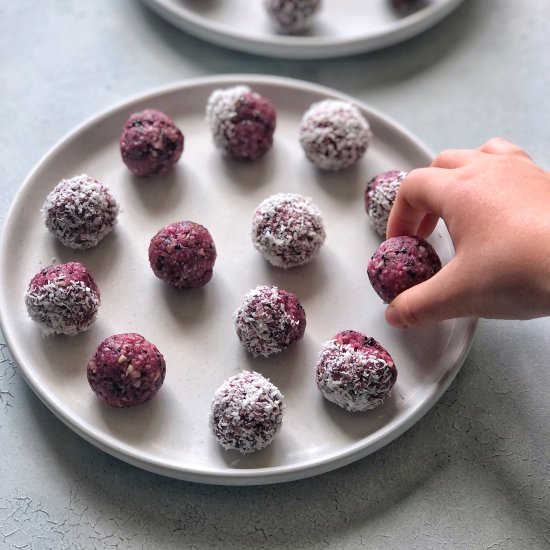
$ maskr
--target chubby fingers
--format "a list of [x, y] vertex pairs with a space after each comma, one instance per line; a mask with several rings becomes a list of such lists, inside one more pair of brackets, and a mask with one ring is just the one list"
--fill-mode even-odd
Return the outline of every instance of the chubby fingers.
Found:
[[402, 328], [422, 326], [447, 319], [472, 316], [473, 312], [470, 308], [471, 294], [470, 284], [461, 277], [459, 262], [453, 259], [429, 280], [412, 287], [397, 296], [388, 306], [385, 313], [385, 317], [388, 323], [397, 328]]
[[439, 168], [421, 168], [410, 171], [401, 184], [389, 217], [387, 231], [387, 238], [403, 235], [415, 235], [422, 238], [427, 237], [433, 230], [442, 214], [445, 201], [445, 188], [448, 177], [447, 170]]
[[478, 150], [483, 153], [503, 155], [523, 157], [527, 159], [532, 160], [530, 156], [522, 149], [518, 146], [500, 137], [496, 137], [489, 140], [481, 146], [480, 146]]

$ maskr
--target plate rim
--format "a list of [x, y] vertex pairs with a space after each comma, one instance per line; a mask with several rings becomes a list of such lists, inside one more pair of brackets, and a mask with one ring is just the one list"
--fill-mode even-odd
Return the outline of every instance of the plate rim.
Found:
[[272, 38], [268, 37], [257, 39], [242, 35], [229, 27], [212, 22], [205, 18], [198, 16], [184, 6], [175, 4], [173, 0], [141, 0], [155, 13], [177, 27], [196, 37], [216, 45], [248, 53], [274, 57], [283, 57], [293, 59], [317, 59], [359, 54], [379, 50], [407, 40], [431, 28], [451, 14], [465, 0], [444, 0], [439, 4], [431, 4], [400, 19], [389, 31], [384, 28], [377, 32], [373, 32], [365, 36], [351, 37], [347, 39], [332, 39], [325, 37], [298, 36], [273, 34]]
[[[177, 469], [161, 460], [146, 461], [131, 449], [123, 451], [124, 446], [114, 444], [110, 445], [92, 430], [88, 433], [83, 426], [61, 410], [56, 400], [44, 392], [20, 357], [16, 338], [5, 319], [4, 300], [0, 298], [0, 325], [8, 348], [16, 363], [21, 374], [34, 393], [54, 415], [84, 440], [114, 457], [145, 470], [181, 480], [219, 485], [263, 485], [308, 478], [345, 466], [378, 450], [399, 437], [423, 417], [439, 400], [457, 375], [473, 344], [478, 323], [476, 318], [468, 318], [460, 353], [452, 366], [432, 389], [426, 398], [397, 420], [396, 427], [390, 430], [384, 429], [366, 448], [362, 439], [348, 446], [345, 452], [332, 453], [319, 460], [296, 463], [290, 465], [261, 468], [241, 468], [222, 473], [202, 470], [196, 467]], [[426, 145], [398, 122], [365, 102], [329, 87], [294, 78], [255, 74], [242, 74], [236, 73], [187, 79], [149, 89], [118, 101], [90, 116], [63, 136], [43, 155], [24, 180], [12, 200], [0, 232], [0, 259], [4, 258], [8, 243], [8, 230], [22, 197], [35, 176], [58, 150], [89, 128], [121, 110], [130, 108], [132, 104], [145, 101], [149, 98], [182, 90], [204, 86], [216, 86], [237, 82], [253, 85], [269, 85], [292, 88], [339, 98], [353, 102], [392, 126], [429, 156], [434, 156]], [[0, 270], [5, 272], [6, 264], [2, 263]], [[0, 289], [0, 297], [4, 292], [3, 285]]]

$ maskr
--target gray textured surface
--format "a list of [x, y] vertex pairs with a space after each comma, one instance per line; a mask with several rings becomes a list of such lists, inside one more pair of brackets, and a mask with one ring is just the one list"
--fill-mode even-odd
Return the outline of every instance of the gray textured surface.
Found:
[[[438, 549], [465, 548], [534, 549], [550, 547], [550, 370], [548, 361], [550, 324], [549, 318], [527, 322], [482, 321], [472, 352], [455, 382], [437, 405], [410, 431], [382, 450], [353, 465], [319, 477], [276, 486], [227, 488], [177, 482], [130, 467], [87, 444], [57, 420], [27, 388], [3, 343], [0, 352], [0, 548], [146, 548], [233, 549], [242, 548], [377, 548]], [[133, 0], [20, 0], [0, 3], [0, 214], [2, 220], [21, 181], [44, 153], [73, 126], [116, 101], [158, 85], [194, 76], [231, 72], [269, 73], [302, 78], [341, 89], [392, 115], [436, 150], [453, 146], [476, 146], [493, 135], [503, 135], [524, 147], [549, 170], [550, 76], [548, 66], [550, 6], [546, 0], [467, 0], [457, 12], [439, 26], [405, 44], [380, 52], [339, 60], [312, 62], [273, 60], [226, 51], [183, 35]]]

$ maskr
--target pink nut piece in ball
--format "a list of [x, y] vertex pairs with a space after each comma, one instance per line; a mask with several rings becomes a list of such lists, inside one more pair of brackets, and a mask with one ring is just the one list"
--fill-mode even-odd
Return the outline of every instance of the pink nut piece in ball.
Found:
[[141, 335], [134, 333], [114, 334], [107, 338], [99, 345], [87, 366], [87, 376], [90, 386], [96, 395], [110, 406], [120, 408], [126, 408], [141, 404], [154, 397], [164, 382], [166, 371], [166, 366], [164, 358], [155, 345], [148, 341]]

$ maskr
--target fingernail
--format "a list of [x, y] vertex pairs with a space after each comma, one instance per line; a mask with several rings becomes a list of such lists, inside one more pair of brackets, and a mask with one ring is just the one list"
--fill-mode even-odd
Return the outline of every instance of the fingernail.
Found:
[[392, 326], [396, 328], [405, 329], [408, 325], [404, 321], [399, 311], [393, 306], [389, 305], [385, 312], [385, 317], [387, 322]]

